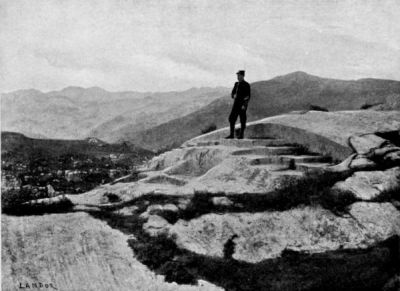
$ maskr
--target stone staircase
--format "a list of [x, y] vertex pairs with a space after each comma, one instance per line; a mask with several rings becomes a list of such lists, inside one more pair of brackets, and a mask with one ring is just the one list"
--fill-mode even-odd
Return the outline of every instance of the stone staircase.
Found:
[[266, 169], [270, 171], [289, 171], [292, 173], [298, 174], [296, 171], [302, 172], [320, 170], [333, 165], [331, 157], [324, 156], [309, 152], [301, 146], [294, 144], [282, 139], [266, 138], [258, 138], [256, 139], [224, 139], [194, 142], [190, 143], [186, 143], [183, 147], [211, 147], [220, 146], [229, 147], [231, 150], [231, 155], [247, 158], [249, 164], [255, 167]]
[[[305, 148], [282, 139], [268, 138], [236, 139], [223, 139], [189, 142], [184, 143], [180, 148], [164, 154], [159, 157], [160, 162], [140, 169], [139, 179], [141, 183], [157, 185], [162, 188], [171, 185], [179, 187], [188, 186], [198, 190], [202, 180], [210, 181], [217, 174], [228, 176], [230, 169], [236, 172], [236, 181], [243, 173], [246, 185], [254, 184], [251, 179], [269, 181], [272, 176], [279, 180], [301, 179], [308, 174], [322, 175], [332, 164], [330, 157], [308, 152]], [[248, 187], [243, 192], [255, 192], [254, 188]], [[264, 188], [257, 186], [260, 191], [271, 191], [268, 187]], [[230, 191], [234, 191], [235, 185], [230, 185]], [[238, 164], [242, 168], [233, 170]], [[204, 168], [198, 171], [194, 168]], [[218, 189], [225, 191], [224, 187]], [[164, 161], [169, 161], [167, 166]], [[193, 183], [198, 183], [194, 187]]]
[[154, 192], [170, 195], [188, 196], [200, 192], [206, 192], [210, 195], [218, 195], [222, 193], [240, 195], [248, 193], [262, 195], [275, 192], [284, 185], [318, 177], [328, 171], [332, 165], [331, 158], [307, 151], [304, 147], [287, 141], [288, 140], [265, 137], [264, 138], [234, 139], [224, 139], [189, 141], [185, 143], [180, 147], [160, 155], [155, 158], [138, 170], [137, 195], [147, 195]]

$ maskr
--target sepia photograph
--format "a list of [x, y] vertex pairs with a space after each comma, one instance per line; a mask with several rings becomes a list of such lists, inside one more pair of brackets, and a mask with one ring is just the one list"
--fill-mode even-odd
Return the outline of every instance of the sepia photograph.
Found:
[[400, 0], [0, 0], [1, 200], [1, 290], [117, 291], [400, 291]]

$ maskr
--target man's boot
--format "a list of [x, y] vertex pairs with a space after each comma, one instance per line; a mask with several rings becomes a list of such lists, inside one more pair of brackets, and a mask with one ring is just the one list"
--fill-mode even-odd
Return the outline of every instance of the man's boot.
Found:
[[238, 138], [239, 139], [243, 139], [244, 137], [244, 130], [246, 130], [242, 127], [241, 126], [240, 132]]
[[234, 137], [234, 130], [235, 126], [234, 124], [230, 124], [230, 136], [229, 134], [226, 138], [225, 136], [225, 139], [233, 139]]

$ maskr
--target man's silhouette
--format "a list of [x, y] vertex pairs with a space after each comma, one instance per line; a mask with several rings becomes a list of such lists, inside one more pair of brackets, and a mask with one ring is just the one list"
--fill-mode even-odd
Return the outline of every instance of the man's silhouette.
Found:
[[241, 128], [240, 133], [238, 137], [239, 139], [243, 139], [244, 135], [244, 131], [246, 126], [246, 118], [247, 120], [246, 112], [249, 100], [250, 100], [250, 87], [249, 83], [244, 80], [245, 71], [241, 70], [236, 73], [237, 75], [238, 82], [236, 82], [232, 90], [231, 97], [235, 100], [229, 117], [230, 129], [230, 135], [225, 138], [231, 139], [234, 138], [234, 133], [236, 121], [239, 115], [240, 118]]

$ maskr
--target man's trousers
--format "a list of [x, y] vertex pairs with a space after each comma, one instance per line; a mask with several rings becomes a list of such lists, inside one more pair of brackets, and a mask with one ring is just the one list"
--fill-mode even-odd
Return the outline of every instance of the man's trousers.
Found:
[[234, 104], [232, 108], [232, 110], [229, 116], [229, 120], [231, 132], [231, 135], [235, 134], [234, 133], [234, 129], [237, 119], [239, 115], [241, 126], [241, 133], [243, 133], [245, 129], [247, 119], [246, 110], [243, 110], [242, 107], [244, 105], [238, 104]]

